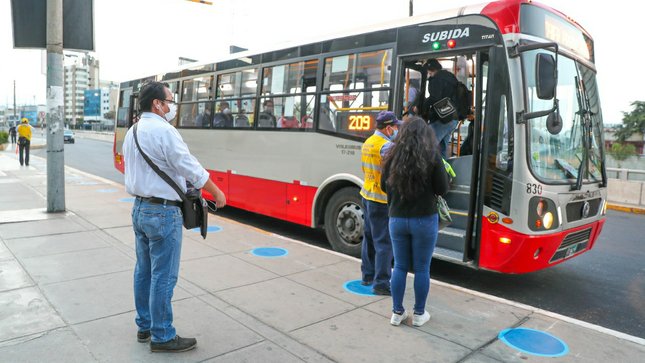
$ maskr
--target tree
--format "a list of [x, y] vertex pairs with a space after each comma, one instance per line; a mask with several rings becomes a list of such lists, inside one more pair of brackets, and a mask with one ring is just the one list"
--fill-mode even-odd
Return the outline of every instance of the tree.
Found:
[[615, 159], [618, 165], [618, 169], [622, 167], [621, 162], [625, 160], [631, 156], [635, 154], [635, 147], [633, 144], [629, 144], [613, 143], [609, 152], [611, 156]]
[[645, 134], [645, 101], [634, 101], [631, 105], [633, 106], [633, 110], [628, 113], [623, 111], [623, 124], [619, 126], [617, 131], [616, 136], [621, 143], [628, 139], [632, 135], [635, 133]]

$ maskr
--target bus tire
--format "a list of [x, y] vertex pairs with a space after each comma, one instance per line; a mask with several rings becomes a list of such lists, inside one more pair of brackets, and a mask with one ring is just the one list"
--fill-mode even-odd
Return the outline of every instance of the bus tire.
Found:
[[333, 249], [338, 252], [356, 257], [360, 257], [364, 223], [362, 198], [360, 196], [358, 188], [352, 187], [345, 187], [334, 193], [326, 206], [324, 224], [326, 236]]

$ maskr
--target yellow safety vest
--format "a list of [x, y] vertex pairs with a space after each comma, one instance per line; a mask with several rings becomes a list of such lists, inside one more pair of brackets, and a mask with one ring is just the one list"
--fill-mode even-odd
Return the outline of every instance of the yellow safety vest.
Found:
[[364, 173], [364, 183], [360, 193], [366, 200], [386, 204], [387, 202], [387, 196], [380, 186], [381, 180], [381, 165], [382, 163], [381, 150], [383, 146], [390, 141], [380, 135], [374, 134], [365, 141], [362, 147], [361, 155], [362, 165], [362, 169]]

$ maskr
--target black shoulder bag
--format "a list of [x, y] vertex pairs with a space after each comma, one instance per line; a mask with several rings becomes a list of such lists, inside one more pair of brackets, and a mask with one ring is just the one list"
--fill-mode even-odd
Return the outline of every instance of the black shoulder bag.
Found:
[[150, 159], [143, 151], [138, 142], [137, 133], [137, 125], [135, 123], [133, 133], [134, 139], [137, 147], [142, 156], [151, 168], [167, 183], [175, 190], [182, 200], [182, 204], [181, 208], [183, 216], [183, 224], [186, 229], [192, 229], [198, 227], [200, 227], [201, 236], [205, 239], [207, 234], [208, 218], [208, 206], [206, 202], [201, 196], [201, 192], [198, 190], [194, 193], [185, 194], [173, 180], [155, 164]]

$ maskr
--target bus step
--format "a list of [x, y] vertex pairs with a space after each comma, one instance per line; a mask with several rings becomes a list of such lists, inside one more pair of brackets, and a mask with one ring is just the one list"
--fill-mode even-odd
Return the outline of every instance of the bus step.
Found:
[[453, 237], [461, 238], [461, 239], [465, 238], [466, 231], [464, 229], [458, 228], [449, 227], [445, 227], [439, 231], [439, 234], [448, 236]]
[[451, 249], [440, 247], [436, 247], [433, 254], [433, 258], [435, 258], [455, 263], [462, 264], [469, 264], [463, 261], [463, 252], [458, 251]]

